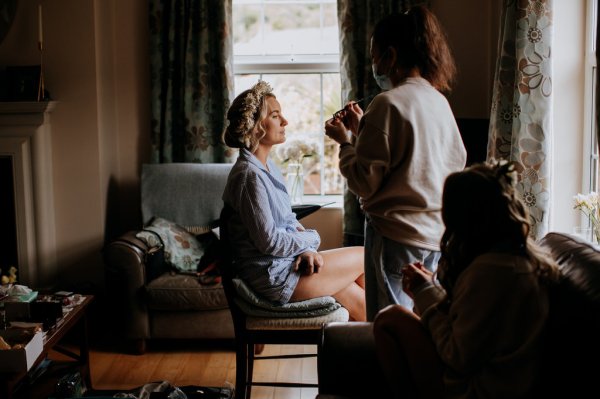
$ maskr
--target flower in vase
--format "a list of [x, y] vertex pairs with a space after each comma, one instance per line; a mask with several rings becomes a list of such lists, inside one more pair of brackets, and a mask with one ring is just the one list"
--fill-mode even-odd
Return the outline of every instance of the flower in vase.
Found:
[[574, 198], [574, 209], [578, 209], [582, 211], [588, 218], [592, 227], [596, 242], [600, 242], [600, 198], [599, 194], [595, 192], [592, 192], [586, 195], [582, 194], [577, 194]]
[[319, 151], [319, 145], [316, 141], [297, 139], [289, 140], [277, 147], [275, 151], [275, 154], [282, 163], [302, 163], [302, 160], [306, 157], [310, 157], [316, 155]]

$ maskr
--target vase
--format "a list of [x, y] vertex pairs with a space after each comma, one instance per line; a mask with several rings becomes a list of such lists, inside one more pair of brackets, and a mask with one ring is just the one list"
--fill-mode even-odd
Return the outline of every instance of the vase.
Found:
[[301, 163], [289, 163], [287, 167], [286, 178], [286, 187], [292, 204], [301, 204], [304, 192], [304, 185], [303, 168]]

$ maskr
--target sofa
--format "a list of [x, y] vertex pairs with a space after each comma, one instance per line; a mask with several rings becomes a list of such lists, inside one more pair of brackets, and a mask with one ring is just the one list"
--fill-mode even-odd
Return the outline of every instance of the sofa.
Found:
[[206, 283], [194, 272], [180, 272], [165, 265], [163, 254], [139, 236], [155, 218], [161, 218], [182, 227], [191, 234], [198, 237], [209, 236], [217, 225], [223, 203], [221, 197], [232, 164], [174, 164], [146, 164], [142, 166], [141, 179], [141, 208], [143, 224], [138, 231], [130, 231], [110, 242], [104, 249], [106, 284], [113, 311], [113, 315], [120, 337], [125, 338], [131, 352], [144, 353], [148, 340], [163, 339], [221, 339], [232, 340], [234, 336], [233, 323], [222, 286], [217, 278]]
[[[539, 397], [575, 398], [597, 397], [600, 392], [596, 384], [600, 369], [600, 247], [570, 235], [552, 232], [539, 241], [547, 249], [560, 266], [562, 275], [561, 282], [551, 293], [551, 310], [546, 332], [545, 360], [542, 375]], [[375, 353], [375, 345], [372, 332], [372, 323], [331, 323], [324, 326], [318, 356], [319, 399], [350, 398], [392, 398], [385, 381]]]

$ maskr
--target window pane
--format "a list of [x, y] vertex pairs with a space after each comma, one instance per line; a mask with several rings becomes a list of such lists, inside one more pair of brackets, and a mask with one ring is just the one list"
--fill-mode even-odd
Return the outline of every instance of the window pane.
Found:
[[[323, 135], [324, 139], [323, 193], [327, 195], [343, 193], [343, 178], [339, 170], [339, 156], [338, 158], [339, 145], [327, 136]], [[331, 118], [332, 114], [341, 108], [341, 83], [339, 74], [323, 74], [323, 99], [324, 121]]]
[[319, 46], [315, 49], [315, 43], [320, 43], [320, 6], [317, 4], [312, 4], [302, 5], [292, 4], [284, 6], [274, 4], [265, 6], [264, 50], [266, 54], [314, 54], [315, 50], [320, 51]]
[[323, 4], [323, 37], [321, 38], [322, 48], [322, 54], [339, 54], [339, 34], [337, 14], [337, 4]]
[[263, 47], [261, 26], [262, 28], [261, 6], [257, 5], [238, 5], [234, 4], [232, 13], [234, 53], [236, 55], [247, 55], [262, 54]]

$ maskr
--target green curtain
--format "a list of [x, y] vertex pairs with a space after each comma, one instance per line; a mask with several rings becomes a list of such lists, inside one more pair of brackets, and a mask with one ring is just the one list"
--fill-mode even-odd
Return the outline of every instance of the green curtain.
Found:
[[[374, 81], [372, 74], [370, 52], [370, 38], [375, 25], [382, 17], [394, 12], [404, 12], [412, 6], [418, 4], [428, 4], [428, 1], [360, 0], [338, 0], [338, 19], [340, 30], [340, 70], [342, 89], [342, 103], [377, 94], [381, 91]], [[346, 189], [344, 193], [344, 216], [343, 220], [344, 246], [363, 245], [364, 241], [364, 215], [360, 207], [358, 199], [353, 193]]]
[[234, 154], [221, 143], [221, 135], [225, 126], [227, 109], [233, 96], [233, 65], [231, 15], [231, 0], [149, 0], [152, 129], [152, 163], [186, 162], [207, 163], [231, 162]]
[[529, 210], [532, 226], [531, 236], [535, 239], [543, 237], [549, 229], [549, 202], [551, 186], [552, 94], [552, 72], [551, 53], [553, 30], [553, 17], [552, 0], [511, 0], [504, 3], [501, 19], [501, 31], [495, 77], [488, 143], [488, 158], [510, 160], [516, 163], [519, 180], [518, 191]]

